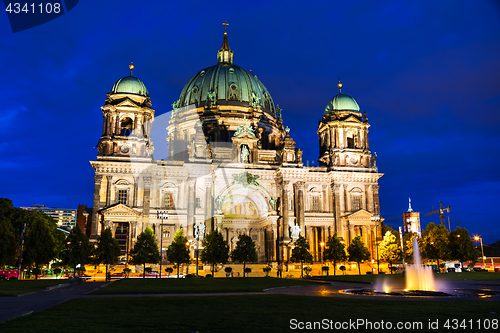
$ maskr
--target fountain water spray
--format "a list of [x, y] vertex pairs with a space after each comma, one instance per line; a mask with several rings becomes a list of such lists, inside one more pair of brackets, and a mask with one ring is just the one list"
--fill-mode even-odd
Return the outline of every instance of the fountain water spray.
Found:
[[435, 291], [435, 285], [432, 267], [425, 266], [421, 265], [420, 257], [420, 253], [417, 240], [415, 237], [413, 240], [413, 252], [414, 264], [411, 266], [407, 264], [406, 271], [406, 290], [416, 290], [431, 291]]

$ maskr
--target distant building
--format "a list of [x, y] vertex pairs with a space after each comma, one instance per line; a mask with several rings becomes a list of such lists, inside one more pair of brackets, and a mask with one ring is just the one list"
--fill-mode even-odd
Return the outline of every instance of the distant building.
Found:
[[76, 215], [77, 211], [74, 209], [66, 209], [58, 208], [54, 207], [50, 208], [40, 204], [34, 204], [30, 207], [20, 207], [20, 208], [31, 211], [32, 210], [37, 210], [45, 213], [51, 217], [56, 221], [58, 227], [66, 228], [69, 229], [73, 228], [76, 224]]
[[411, 206], [411, 199], [409, 199], [409, 207], [407, 212], [403, 213], [404, 227], [404, 231], [405, 233], [410, 232], [416, 233], [420, 238], [421, 236], [420, 217], [420, 213], [418, 212], [414, 212]]
[[78, 205], [77, 216], [77, 223], [84, 234], [86, 234], [89, 238], [90, 236], [90, 228], [92, 212], [92, 208], [87, 208], [87, 206], [85, 205]]

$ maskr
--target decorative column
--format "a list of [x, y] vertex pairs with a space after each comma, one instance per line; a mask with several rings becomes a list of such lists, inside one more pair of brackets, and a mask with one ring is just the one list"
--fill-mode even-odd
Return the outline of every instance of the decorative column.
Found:
[[374, 212], [376, 215], [380, 215], [379, 196], [379, 186], [377, 185], [372, 185], [373, 193]]
[[132, 221], [130, 222], [129, 223], [129, 237], [128, 244], [129, 242], [128, 248], [131, 249], [133, 248], [136, 242], [137, 234], [137, 221]]
[[134, 178], [134, 189], [133, 198], [132, 207], [137, 207], [138, 205], [138, 201], [137, 203], [138, 197], [138, 185], [137, 180], [138, 179]]
[[206, 191], [205, 192], [205, 217], [206, 233], [210, 233], [214, 228], [214, 224], [213, 213], [214, 213], [213, 206], [212, 185], [212, 177], [206, 177], [205, 180]]
[[322, 212], [328, 212], [329, 210], [329, 202], [327, 186], [325, 183], [322, 187], [323, 199]]
[[289, 203], [288, 196], [288, 187], [289, 181], [283, 180], [282, 183], [282, 198], [281, 202], [282, 212], [282, 216], [283, 222], [281, 227], [282, 241], [286, 243], [289, 243], [291, 239], [290, 240], [289, 233], [289, 214], [288, 207]]
[[374, 212], [373, 196], [373, 192], [372, 185], [368, 185], [366, 188], [366, 195], [367, 207], [367, 211], [372, 212]]
[[347, 244], [349, 245], [354, 237], [356, 236], [355, 231], [355, 226], [353, 224], [349, 224], [349, 233], [348, 240]]
[[95, 181], [94, 190], [93, 209], [92, 214], [91, 235], [91, 236], [96, 237], [98, 236], [98, 226], [99, 224], [97, 212], [100, 210], [100, 192], [103, 175], [97, 175], [97, 173], [94, 177], [94, 183]]
[[333, 213], [335, 220], [335, 232], [337, 232], [338, 237], [344, 237], [344, 235], [341, 217], [341, 205], [340, 185], [332, 183], [331, 182], [331, 186], [333, 194]]
[[196, 191], [195, 193], [196, 178], [189, 178], [188, 181], [188, 196], [187, 219], [187, 233], [186, 237], [191, 241], [194, 236], [195, 211], [196, 205]]
[[106, 176], [107, 183], [106, 194], [106, 207], [110, 206], [111, 204], [111, 184], [112, 176], [108, 175], [109, 176]]
[[300, 233], [303, 237], [306, 234], [305, 229], [305, 211], [304, 192], [304, 188], [305, 182], [303, 181], [298, 181], [299, 182], [296, 182], [297, 193], [296, 191], [297, 213], [297, 221], [300, 228]]
[[366, 247], [369, 247], [368, 229], [366, 226], [362, 226], [361, 228], [362, 232], [362, 238], [364, 243]]
[[150, 203], [150, 190], [152, 177], [150, 176], [144, 176], [143, 179], [144, 196], [143, 199], [143, 221], [144, 223], [149, 224]]

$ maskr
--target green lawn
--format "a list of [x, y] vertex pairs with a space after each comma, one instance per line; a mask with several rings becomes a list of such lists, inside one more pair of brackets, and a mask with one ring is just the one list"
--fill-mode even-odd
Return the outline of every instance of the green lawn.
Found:
[[11, 296], [42, 290], [48, 287], [60, 284], [63, 284], [69, 282], [66, 280], [11, 280], [2, 280], [0, 283], [0, 296]]
[[[210, 332], [293, 332], [290, 328], [290, 321], [294, 319], [301, 321], [321, 321], [325, 319], [340, 322], [362, 319], [374, 322], [389, 321], [395, 325], [398, 321], [409, 322], [422, 322], [422, 328], [399, 330], [367, 330], [364, 325], [357, 331], [418, 332], [446, 332], [443, 326], [447, 318], [463, 320], [473, 319], [474, 329], [460, 330], [468, 332], [478, 331], [476, 322], [479, 318], [482, 323], [499, 319], [498, 310], [498, 302], [467, 301], [387, 300], [279, 295], [239, 295], [237, 296], [207, 296], [108, 298], [90, 298], [73, 300], [41, 312], [0, 323], [0, 332], [82, 332]], [[428, 330], [429, 320], [434, 321], [439, 320], [440, 330]], [[308, 333], [312, 330], [302, 330]]]
[[[460, 281], [467, 280], [467, 281], [474, 280], [472, 281], [499, 280], [500, 282], [500, 273], [488, 272], [465, 272], [461, 273], [445, 273], [433, 274], [437, 280], [448, 281]], [[398, 281], [404, 281], [404, 276], [401, 274], [396, 274], [374, 275], [370, 274], [368, 275], [345, 275], [315, 276], [314, 279], [317, 279], [331, 281], [346, 281], [369, 282], [373, 282], [377, 280], [377, 278], [383, 277], [391, 280]]]
[[291, 279], [281, 279], [269, 277], [260, 277], [242, 278], [208, 278], [160, 279], [124, 279], [118, 280], [95, 292], [92, 294], [144, 294], [167, 293], [196, 293], [241, 292], [249, 292], [262, 291], [269, 288], [290, 286], [311, 285], [318, 283]]

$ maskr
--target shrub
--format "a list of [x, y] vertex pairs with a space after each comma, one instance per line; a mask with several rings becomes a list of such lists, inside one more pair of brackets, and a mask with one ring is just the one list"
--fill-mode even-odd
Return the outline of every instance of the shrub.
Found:
[[266, 277], [268, 277], [270, 272], [271, 272], [271, 268], [272, 267], [268, 266], [263, 268], [263, 272], [264, 272]]
[[230, 267], [225, 267], [224, 271], [227, 273], [231, 273], [232, 272], [232, 268]]

